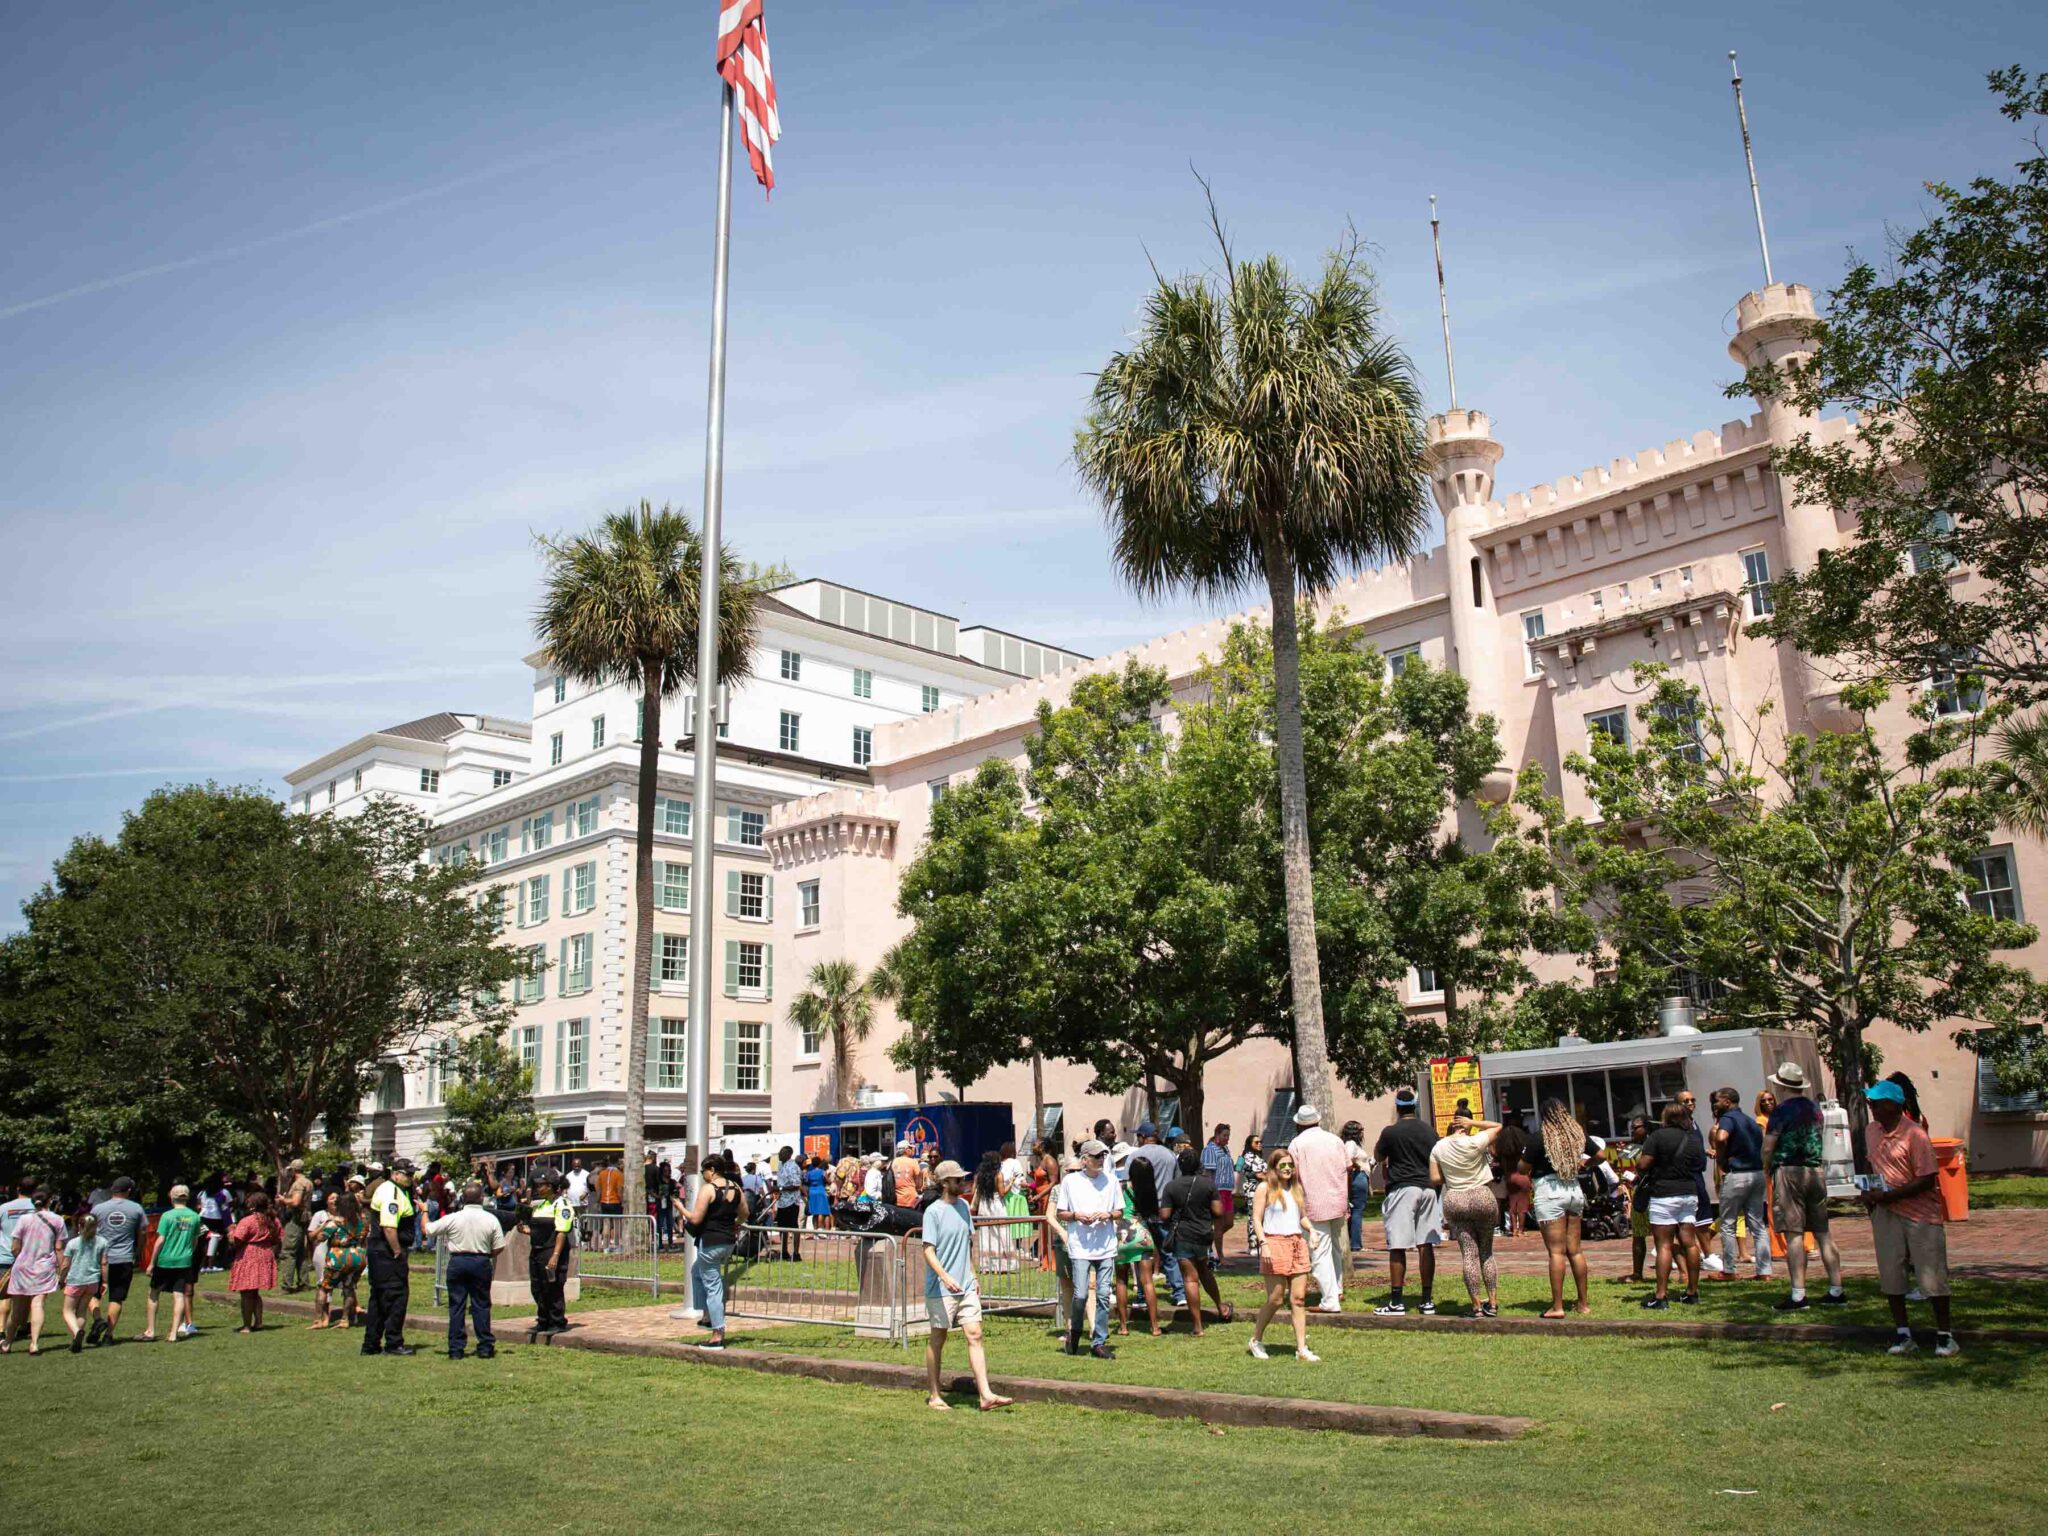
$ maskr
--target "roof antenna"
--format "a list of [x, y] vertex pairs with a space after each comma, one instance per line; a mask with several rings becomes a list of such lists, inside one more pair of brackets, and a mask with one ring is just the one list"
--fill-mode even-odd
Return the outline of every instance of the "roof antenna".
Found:
[[1755, 216], [1766, 286], [1770, 286], [1773, 281], [1771, 263], [1750, 136], [1742, 94], [1742, 81], [1735, 51], [1730, 49], [1728, 56], [1731, 66], [1732, 86], [1737, 109]]
[[1447, 293], [1440, 235], [1440, 221], [1437, 214], [1437, 198], [1433, 193], [1430, 197], [1432, 237], [1435, 255], [1437, 283], [1439, 291], [1440, 311], [1449, 389], [1449, 404], [1451, 409], [1457, 409], [1456, 383], [1447, 302]]

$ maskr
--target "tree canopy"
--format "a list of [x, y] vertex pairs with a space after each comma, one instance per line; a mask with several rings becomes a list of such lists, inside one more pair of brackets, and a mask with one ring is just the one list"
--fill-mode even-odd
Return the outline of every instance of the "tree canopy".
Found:
[[433, 1145], [432, 1156], [443, 1162], [459, 1185], [475, 1154], [535, 1144], [547, 1122], [533, 1104], [534, 1070], [492, 1033], [475, 1033], [462, 1039], [443, 1054], [443, 1121]]

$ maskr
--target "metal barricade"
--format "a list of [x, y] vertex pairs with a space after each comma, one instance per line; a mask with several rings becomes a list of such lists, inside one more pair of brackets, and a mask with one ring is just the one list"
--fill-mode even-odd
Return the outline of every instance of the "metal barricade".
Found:
[[859, 1335], [903, 1344], [922, 1324], [924, 1313], [921, 1295], [914, 1313], [905, 1301], [905, 1239], [899, 1235], [833, 1230], [795, 1230], [767, 1225], [747, 1225], [738, 1230], [738, 1240], [724, 1267], [726, 1316], [765, 1321], [847, 1327]]
[[660, 1255], [654, 1217], [647, 1214], [592, 1214], [579, 1214], [576, 1234], [578, 1275], [584, 1282], [601, 1281], [645, 1288], [654, 1296], [660, 1296], [661, 1282]]
[[446, 1304], [447, 1298], [446, 1280], [449, 1256], [447, 1244], [444, 1240], [435, 1242], [433, 1251], [434, 1255], [432, 1286], [433, 1306], [442, 1306]]
[[975, 1266], [983, 1313], [1058, 1316], [1061, 1299], [1050, 1244], [1053, 1240], [1044, 1216], [981, 1216], [974, 1219]]

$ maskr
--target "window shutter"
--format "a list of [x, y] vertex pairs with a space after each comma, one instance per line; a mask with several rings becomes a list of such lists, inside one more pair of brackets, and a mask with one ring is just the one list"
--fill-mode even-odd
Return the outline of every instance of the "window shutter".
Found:
[[764, 943], [761, 947], [762, 953], [762, 981], [764, 998], [773, 999], [773, 945]]
[[738, 844], [741, 836], [741, 811], [737, 805], [728, 805], [727, 810], [727, 821], [726, 840], [730, 843]]
[[566, 1021], [558, 1024], [555, 1031], [556, 1041], [554, 1080], [556, 1091], [561, 1092], [564, 1086], [565, 1054], [565, 1041], [568, 1025]]
[[646, 1026], [647, 1039], [644, 1070], [646, 1087], [653, 1090], [657, 1085], [660, 1039], [660, 1021], [650, 1013]]
[[521, 880], [518, 887], [517, 916], [518, 927], [525, 927], [528, 923], [528, 912], [527, 901], [528, 881]]
[[772, 876], [763, 875], [763, 914], [765, 919], [772, 920], [774, 916], [774, 884]]
[[740, 892], [741, 872], [736, 869], [727, 869], [726, 876], [725, 912], [728, 917], [738, 917], [740, 910]]
[[[571, 992], [569, 940], [565, 937], [558, 942], [558, 979], [557, 996], [567, 995]], [[559, 1058], [559, 1035], [558, 1037], [558, 1060]]]
[[760, 1087], [763, 1092], [771, 1091], [770, 1069], [771, 1063], [771, 1045], [773, 1033], [773, 1025], [765, 1021], [760, 1027]]
[[739, 941], [730, 939], [725, 942], [725, 952], [724, 994], [729, 997], [737, 997], [739, 982]]
[[724, 1022], [721, 1084], [726, 1091], [736, 1091], [737, 1085], [738, 1021], [729, 1019]]

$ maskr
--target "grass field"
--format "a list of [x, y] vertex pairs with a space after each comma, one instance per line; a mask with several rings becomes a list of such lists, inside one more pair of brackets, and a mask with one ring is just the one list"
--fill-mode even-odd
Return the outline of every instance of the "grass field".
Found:
[[1969, 1198], [1973, 1208], [2001, 1208], [2048, 1207], [2048, 1175], [2004, 1175], [1989, 1177], [1971, 1177], [1968, 1182]]
[[[2048, 1448], [2048, 1363], [2035, 1348], [1978, 1346], [1956, 1360], [1891, 1360], [1872, 1347], [1321, 1331], [1322, 1364], [1247, 1358], [1242, 1323], [1195, 1339], [1131, 1340], [1111, 1365], [1057, 1355], [1042, 1322], [994, 1320], [989, 1340], [998, 1370], [1530, 1415], [1538, 1426], [1519, 1443], [1478, 1445], [1232, 1429], [1034, 1403], [991, 1417], [928, 1412], [918, 1395], [511, 1344], [493, 1361], [360, 1359], [348, 1339], [286, 1327], [236, 1338], [228, 1308], [204, 1305], [201, 1337], [185, 1343], [0, 1360], [0, 1386], [19, 1431], [0, 1444], [9, 1528], [58, 1536], [115, 1529], [276, 1524], [281, 1514], [273, 1461], [282, 1435], [300, 1436], [309, 1468], [287, 1523], [295, 1533], [571, 1531], [605, 1533], [885, 1530], [1106, 1531], [1132, 1525], [1212, 1531], [1467, 1528], [1505, 1519], [1532, 1532], [1583, 1528], [1589, 1516], [1636, 1525], [1717, 1521], [1780, 1531], [1833, 1531], [1852, 1521], [1925, 1528], [2041, 1529], [2038, 1469]], [[902, 1353], [815, 1330], [736, 1328], [742, 1343], [901, 1359]], [[356, 1466], [416, 1465], [419, 1480], [381, 1508]], [[202, 1477], [192, 1457], [208, 1445], [227, 1455]]]

